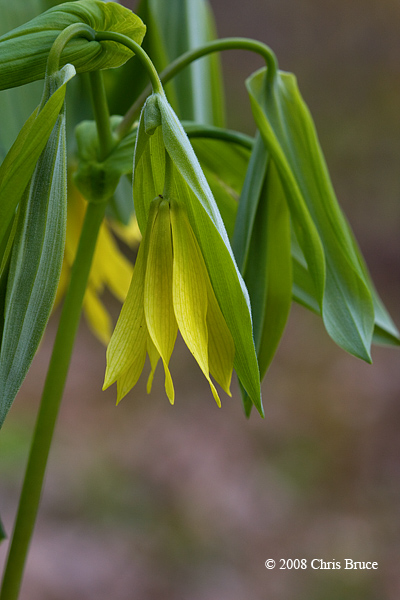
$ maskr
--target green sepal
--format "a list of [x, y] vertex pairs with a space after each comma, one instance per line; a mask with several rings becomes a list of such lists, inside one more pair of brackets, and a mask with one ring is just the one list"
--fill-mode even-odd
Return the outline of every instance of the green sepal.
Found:
[[[45, 74], [48, 54], [57, 36], [68, 26], [75, 23], [83, 23], [89, 25], [94, 31], [112, 31], [123, 34], [140, 44], [144, 36], [146, 28], [142, 21], [128, 9], [114, 2], [102, 2], [98, 0], [79, 0], [61, 4], [50, 9], [23, 25], [0, 37], [0, 89], [18, 86], [43, 78]], [[132, 51], [120, 44], [110, 41], [91, 41], [81, 38], [77, 38], [68, 43], [61, 56], [61, 66], [71, 62], [79, 73], [122, 66], [133, 55]]]
[[[65, 108], [63, 104], [45, 147], [38, 160], [30, 182], [21, 199], [10, 263], [5, 302], [4, 325], [0, 355], [0, 427], [1, 427], [30, 366], [44, 332], [53, 305], [61, 270], [65, 241], [67, 192], [65, 128]], [[46, 78], [44, 99], [55, 95], [71, 75], [70, 65], [60, 71]]]
[[252, 332], [250, 304], [247, 290], [236, 264], [222, 219], [204, 175], [188, 139], [180, 123], [165, 97], [159, 94], [153, 94], [147, 101], [142, 111], [139, 123], [134, 160], [134, 169], [133, 188], [135, 209], [140, 229], [145, 230], [152, 199], [164, 191], [165, 150], [170, 157], [174, 166], [173, 188], [179, 202], [183, 203], [187, 210], [190, 223], [202, 252], [216, 297], [235, 344], [235, 354], [234, 367], [240, 380], [260, 414], [263, 415], [258, 367]]
[[[247, 80], [253, 112], [262, 137], [277, 167], [290, 209], [294, 231], [307, 263], [324, 323], [327, 331], [337, 344], [352, 354], [370, 363], [370, 349], [374, 324], [374, 310], [372, 297], [357, 258], [347, 225], [336, 199], [311, 116], [299, 93], [294, 75], [280, 72], [271, 83], [267, 84], [266, 69], [261, 69]], [[313, 237], [318, 243], [309, 243]], [[325, 277], [323, 266], [325, 261]]]
[[46, 144], [56, 122], [64, 101], [67, 82], [76, 74], [73, 65], [67, 65], [59, 72], [63, 79], [59, 82], [60, 88], [56, 89], [38, 113], [38, 107], [23, 126], [17, 138], [0, 167], [0, 241], [3, 239], [17, 206], [32, 175], [38, 159]]

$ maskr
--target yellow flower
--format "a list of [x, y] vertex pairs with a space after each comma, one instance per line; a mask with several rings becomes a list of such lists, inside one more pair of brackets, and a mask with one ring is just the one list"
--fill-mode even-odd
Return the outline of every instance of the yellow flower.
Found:
[[[108, 312], [99, 297], [107, 286], [117, 299], [123, 302], [126, 297], [131, 279], [133, 270], [132, 264], [120, 251], [105, 221], [101, 226], [83, 304], [83, 309], [85, 316], [92, 331], [101, 342], [107, 345], [110, 341], [112, 329], [112, 321]], [[61, 275], [54, 307], [58, 304], [65, 292], [68, 284], [71, 268], [75, 258], [86, 207], [86, 203], [83, 197], [71, 182], [69, 186], [67, 227], [65, 251]]]
[[170, 402], [174, 403], [174, 388], [168, 365], [179, 329], [186, 344], [196, 360], [209, 383], [216, 402], [220, 406], [218, 393], [211, 379], [210, 374], [229, 396], [235, 349], [233, 339], [218, 304], [199, 245], [188, 219], [185, 207], [174, 200], [164, 199], [160, 196], [152, 201], [145, 234], [139, 250], [129, 291], [107, 351], [107, 368], [103, 390], [117, 381], [117, 404], [134, 386], [142, 373], [147, 353], [150, 360], [151, 370], [146, 391], [150, 392], [155, 368], [161, 357], [165, 373], [165, 389]]

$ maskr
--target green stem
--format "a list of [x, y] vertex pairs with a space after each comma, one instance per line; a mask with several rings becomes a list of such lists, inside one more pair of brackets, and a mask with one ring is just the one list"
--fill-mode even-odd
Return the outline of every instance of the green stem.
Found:
[[17, 514], [13, 536], [11, 543], [0, 596], [1, 600], [17, 600], [28, 550], [36, 519], [49, 452], [65, 384], [75, 338], [80, 318], [81, 307], [97, 238], [97, 234], [105, 212], [105, 205], [89, 204], [86, 214], [79, 245], [71, 276], [71, 282], [65, 299], [38, 415]]
[[108, 32], [96, 32], [96, 41], [114, 41], [123, 45], [130, 49], [141, 61], [148, 74], [154, 92], [164, 95], [164, 91], [157, 71], [154, 66], [150, 58], [140, 45], [127, 36], [119, 33], [106, 31]]
[[[96, 204], [92, 203], [88, 204], [77, 252], [71, 274], [71, 279], [64, 302], [38, 415], [23, 485], [12, 539], [9, 550], [0, 596], [0, 600], [17, 600], [19, 593], [25, 563], [38, 511], [48, 457], [70, 362], [75, 339], [80, 319], [82, 305], [100, 227], [105, 213], [106, 202]], [[107, 145], [112, 138], [110, 130], [103, 140], [99, 130], [105, 128], [108, 111], [104, 97], [93, 94], [93, 98], [103, 152], [108, 152], [112, 147]]]
[[[278, 69], [278, 64], [274, 53], [268, 46], [261, 42], [246, 38], [235, 38], [225, 38], [212, 41], [198, 48], [189, 51], [183, 54], [173, 61], [159, 76], [160, 81], [165, 84], [192, 62], [211, 53], [234, 49], [251, 51], [259, 54], [265, 59], [267, 67], [267, 85], [271, 84], [276, 76]], [[134, 122], [141, 107], [152, 90], [147, 86], [128, 111], [114, 133], [120, 141], [130, 130]]]
[[180, 121], [189, 139], [198, 138], [212, 139], [230, 142], [230, 143], [239, 145], [249, 150], [253, 149], [254, 142], [254, 138], [240, 132], [214, 126], [201, 124], [190, 121]]
[[95, 39], [95, 31], [90, 26], [83, 23], [74, 23], [63, 30], [57, 37], [53, 44], [48, 56], [46, 74], [50, 75], [59, 70], [61, 55], [65, 47], [70, 40], [77, 37], [82, 37], [92, 41]]
[[100, 71], [89, 72], [89, 76], [91, 87], [92, 106], [96, 122], [98, 134], [100, 150], [100, 156], [98, 156], [98, 161], [103, 161], [111, 152], [116, 143], [116, 141], [113, 136], [110, 125], [110, 116], [105, 91], [103, 78]]

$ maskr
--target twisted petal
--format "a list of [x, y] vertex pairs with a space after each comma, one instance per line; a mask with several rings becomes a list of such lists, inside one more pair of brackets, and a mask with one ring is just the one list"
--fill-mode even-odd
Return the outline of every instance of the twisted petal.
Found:
[[207, 290], [207, 282], [208, 274], [199, 247], [184, 210], [174, 201], [171, 205], [171, 220], [174, 251], [173, 274], [173, 302], [176, 319], [184, 341], [195, 358], [208, 381], [217, 404], [221, 406], [218, 394], [210, 378], [208, 355], [208, 333], [206, 319], [208, 303]]
[[163, 362], [165, 373], [165, 390], [172, 405], [174, 401], [174, 389], [168, 365], [174, 346], [177, 334], [177, 324], [173, 310], [172, 293], [172, 276], [173, 266], [169, 201], [162, 200], [159, 206], [150, 237], [144, 289], [144, 310], [148, 331], [153, 343]]

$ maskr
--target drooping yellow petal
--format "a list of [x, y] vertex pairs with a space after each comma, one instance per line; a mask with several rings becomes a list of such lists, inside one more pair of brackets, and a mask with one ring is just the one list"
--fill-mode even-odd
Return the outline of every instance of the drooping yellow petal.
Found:
[[153, 224], [156, 212], [155, 205], [149, 215], [146, 233], [139, 249], [128, 294], [123, 306], [109, 345], [107, 349], [107, 366], [103, 390], [119, 379], [130, 367], [134, 373], [136, 368], [143, 367], [142, 360], [143, 354], [146, 350], [148, 336], [144, 313], [144, 289], [145, 273], [149, 242], [149, 237]]
[[89, 326], [101, 342], [105, 345], [109, 343], [111, 336], [111, 332], [112, 328], [111, 319], [103, 304], [99, 299], [95, 291], [90, 285], [86, 290], [83, 303], [83, 306]]
[[107, 349], [107, 367], [103, 389], [105, 389], [121, 377], [123, 373], [132, 367], [134, 370], [141, 362], [142, 356], [146, 351], [146, 344], [147, 332], [145, 321], [143, 305], [145, 262], [145, 247], [143, 243], [139, 249], [133, 274], [131, 285], [126, 299], [122, 309], [110, 342]]
[[178, 328], [174, 313], [172, 299], [172, 275], [173, 269], [172, 248], [169, 201], [161, 200], [149, 240], [149, 247], [145, 279], [144, 306], [146, 322], [149, 333], [154, 345], [162, 360], [165, 372], [165, 390], [172, 405], [174, 401], [174, 387], [168, 366], [175, 342]]
[[206, 318], [208, 305], [207, 282], [208, 275], [202, 254], [183, 207], [171, 201], [171, 219], [174, 255], [173, 264], [173, 302], [175, 314], [179, 329], [186, 344], [198, 363], [209, 383], [215, 400], [220, 407], [221, 405], [218, 394], [210, 378], [208, 355], [208, 334]]
[[211, 374], [228, 395], [231, 396], [230, 387], [235, 351], [234, 341], [219, 306], [207, 272], [208, 309], [206, 318], [208, 330], [209, 354], [209, 365]]
[[[137, 347], [137, 353], [132, 364], [117, 380], [117, 406], [122, 399], [136, 384], [142, 372], [146, 357], [146, 344], [139, 343]], [[145, 324], [142, 328], [145, 329]]]
[[118, 237], [130, 247], [133, 248], [137, 246], [140, 242], [142, 238], [138, 224], [137, 219], [134, 214], [129, 221], [128, 225], [122, 225], [115, 221], [110, 222], [111, 227]]

